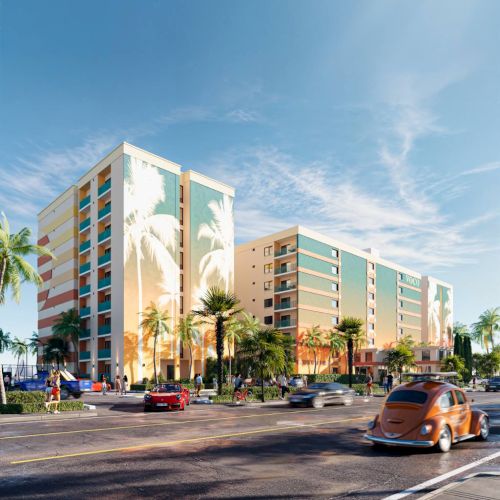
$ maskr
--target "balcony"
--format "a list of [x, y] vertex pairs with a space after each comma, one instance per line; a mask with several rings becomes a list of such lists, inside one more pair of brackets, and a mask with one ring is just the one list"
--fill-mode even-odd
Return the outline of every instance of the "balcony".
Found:
[[90, 249], [91, 245], [91, 241], [89, 240], [82, 242], [79, 247], [79, 252], [82, 253]]
[[100, 290], [111, 286], [111, 277], [106, 277], [108, 278], [104, 278], [98, 281], [98, 290]]
[[90, 268], [91, 266], [90, 262], [86, 262], [88, 263], [81, 264], [79, 269], [79, 273], [82, 274], [86, 274], [84, 273], [90, 272]]
[[111, 349], [99, 349], [98, 352], [98, 358], [99, 360], [103, 359], [107, 359], [111, 357]]
[[276, 293], [283, 292], [296, 289], [296, 283], [289, 283], [291, 284], [280, 285], [274, 288]]
[[98, 312], [103, 312], [107, 311], [111, 309], [111, 302], [112, 301], [108, 300], [106, 301], [105, 301], [98, 303]]
[[82, 199], [79, 204], [79, 209], [81, 210], [85, 208], [90, 205], [91, 198], [89, 194], [88, 196]]
[[98, 197], [100, 197], [104, 194], [111, 189], [111, 179], [108, 179], [107, 181], [98, 188]]
[[111, 203], [110, 203], [105, 206], [105, 207], [98, 211], [98, 220], [100, 220], [105, 217], [111, 213]]
[[293, 301], [286, 301], [288, 302], [283, 302], [275, 304], [274, 309], [275, 311], [287, 309], [293, 309], [297, 307], [297, 302]]
[[279, 320], [275, 322], [275, 327], [279, 329], [280, 328], [288, 328], [295, 327], [296, 325], [296, 320], [294, 319], [287, 319], [285, 320]]
[[102, 243], [103, 242], [111, 237], [111, 228], [109, 228], [105, 230], [98, 234], [98, 243]]
[[290, 255], [296, 253], [296, 248], [294, 247], [289, 247], [275, 252], [274, 257], [277, 258], [287, 255]]
[[82, 361], [90, 360], [91, 356], [91, 355], [90, 351], [83, 351], [79, 353], [79, 359]]
[[91, 289], [90, 285], [85, 285], [80, 287], [79, 292], [80, 297], [90, 294]]
[[111, 261], [111, 253], [108, 253], [103, 255], [98, 258], [98, 266], [104, 265], [105, 264]]
[[80, 317], [82, 318], [90, 316], [91, 312], [91, 308], [89, 307], [82, 307], [84, 308], [80, 308]]
[[90, 227], [90, 218], [88, 218], [80, 222], [79, 228], [80, 232], [81, 232]]
[[105, 325], [100, 325], [98, 328], [98, 336], [103, 336], [111, 334], [111, 325], [109, 324], [103, 324]]
[[277, 275], [284, 274], [297, 271], [296, 270], [296, 264], [292, 263], [288, 264], [277, 267], [274, 271], [274, 274]]
[[91, 333], [90, 329], [82, 329], [79, 334], [79, 338], [81, 339], [85, 339], [90, 338]]

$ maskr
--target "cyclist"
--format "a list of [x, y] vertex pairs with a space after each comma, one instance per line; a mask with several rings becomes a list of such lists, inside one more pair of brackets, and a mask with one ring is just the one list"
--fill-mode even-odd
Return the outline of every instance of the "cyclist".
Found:
[[234, 382], [233, 398], [233, 403], [236, 397], [236, 393], [242, 388], [243, 384], [243, 380], [240, 373], [235, 377]]

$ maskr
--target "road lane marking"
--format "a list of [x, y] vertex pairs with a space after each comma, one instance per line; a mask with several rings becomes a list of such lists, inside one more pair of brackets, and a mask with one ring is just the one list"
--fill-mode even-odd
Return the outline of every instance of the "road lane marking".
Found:
[[162, 442], [107, 449], [72, 453], [68, 454], [34, 458], [21, 460], [11, 461], [10, 464], [14, 465], [76, 457], [96, 455], [155, 448], [167, 447], [182, 444], [193, 443], [228, 438], [268, 433], [279, 433], [285, 430], [296, 430], [305, 427], [316, 427], [329, 424], [365, 420], [369, 420], [370, 417], [357, 417], [352, 418], [322, 421], [310, 424], [304, 424], [304, 426], [299, 427], [295, 425], [286, 427], [276, 427], [276, 426], [253, 430], [240, 432], [214, 435], [195, 438], [191, 438]]
[[500, 457], [500, 450], [498, 452], [453, 470], [405, 490], [387, 497], [383, 500], [398, 500], [410, 495], [418, 493], [420, 491], [445, 480], [482, 464]]
[[[260, 414], [242, 415], [233, 415], [229, 417], [213, 417], [201, 419], [194, 419], [152, 423], [138, 424], [132, 425], [95, 428], [52, 432], [8, 436], [0, 437], [0, 441], [4, 440], [8, 440], [38, 437], [84, 433], [107, 432], [118, 430], [141, 428], [157, 427], [190, 423], [194, 423], [229, 420], [257, 418], [285, 414], [289, 415], [294, 414], [307, 414], [315, 412], [328, 410], [326, 408], [320, 409], [292, 410]], [[327, 408], [336, 410], [338, 408]]]

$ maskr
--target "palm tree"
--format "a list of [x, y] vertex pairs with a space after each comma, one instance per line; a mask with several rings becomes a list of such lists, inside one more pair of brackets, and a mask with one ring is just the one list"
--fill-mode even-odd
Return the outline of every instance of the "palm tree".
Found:
[[285, 367], [285, 349], [283, 341], [283, 334], [278, 330], [270, 328], [262, 330], [250, 335], [245, 336], [242, 340], [239, 346], [239, 353], [242, 358], [247, 361], [249, 367], [259, 375], [261, 382], [261, 389], [262, 393], [261, 398], [262, 402], [265, 402], [264, 380], [273, 376], [283, 371]]
[[44, 349], [43, 358], [45, 363], [50, 363], [57, 362], [57, 367], [59, 370], [60, 363], [65, 361], [69, 356], [70, 353], [68, 343], [67, 341], [60, 337], [52, 337], [44, 344]]
[[204, 297], [201, 298], [201, 308], [192, 311], [194, 315], [204, 318], [215, 326], [216, 341], [217, 363], [218, 391], [219, 395], [222, 395], [223, 373], [223, 356], [225, 331], [226, 323], [235, 315], [241, 311], [236, 308], [239, 303], [239, 301], [233, 293], [224, 291], [216, 287], [210, 287], [207, 291]]
[[181, 318], [177, 327], [177, 331], [179, 339], [182, 343], [188, 347], [190, 356], [189, 369], [189, 379], [192, 375], [192, 366], [193, 360], [192, 347], [197, 341], [199, 337], [200, 333], [198, 328], [202, 323], [195, 321], [195, 316], [191, 313], [184, 318]]
[[[6, 351], [10, 348], [11, 343], [10, 334], [9, 332], [4, 332], [0, 327], [0, 354]], [[1, 404], [7, 404], [6, 397], [4, 382], [3, 377], [3, 367], [0, 362], [0, 398]]]
[[159, 309], [155, 303], [151, 302], [144, 312], [141, 313], [142, 320], [141, 321], [141, 328], [151, 333], [154, 337], [154, 341], [153, 360], [155, 384], [158, 384], [158, 375], [156, 365], [156, 350], [158, 337], [164, 332], [170, 333], [170, 329], [168, 323], [170, 321], [170, 317], [167, 311]]
[[[134, 252], [137, 276], [138, 307], [139, 319], [143, 309], [142, 262], [145, 256], [144, 251], [152, 259], [164, 276], [177, 276], [178, 268], [175, 258], [177, 235], [179, 228], [179, 222], [174, 216], [155, 213], [156, 207], [165, 201], [165, 195], [164, 178], [155, 167], [135, 158], [131, 157], [126, 172], [124, 187], [124, 215], [125, 219], [124, 232], [125, 251], [123, 256], [126, 264]], [[142, 321], [139, 321], [137, 354], [138, 358], [138, 379], [142, 379], [143, 340]], [[175, 273], [168, 272], [175, 268]]]
[[314, 357], [314, 374], [316, 374], [317, 366], [317, 349], [323, 346], [323, 333], [319, 326], [320, 325], [314, 325], [311, 329], [307, 330], [302, 341], [302, 345], [312, 352]]
[[[70, 342], [73, 347], [74, 352], [77, 354], [79, 350], [79, 344], [80, 334], [82, 330], [79, 312], [74, 308], [61, 312], [52, 325], [52, 332], [55, 336], [60, 337]], [[76, 372], [79, 373], [78, 361], [76, 364]]]
[[386, 355], [384, 361], [388, 368], [389, 372], [397, 371], [399, 374], [400, 383], [402, 380], [402, 375], [404, 367], [411, 367], [415, 366], [415, 356], [412, 350], [408, 346], [404, 344], [400, 344], [389, 350]]
[[232, 361], [231, 346], [234, 346], [235, 364], [236, 366], [236, 344], [241, 341], [244, 336], [258, 332], [260, 329], [260, 321], [252, 315], [245, 311], [242, 311], [241, 316], [237, 318], [233, 316], [233, 317], [228, 323], [225, 334], [228, 346], [229, 358], [229, 375], [230, 381], [232, 374]]
[[465, 364], [464, 360], [461, 356], [457, 355], [449, 355], [444, 358], [441, 362], [442, 369], [446, 371], [457, 372], [459, 378], [462, 378], [465, 368]]
[[233, 206], [232, 200], [228, 195], [224, 195], [222, 201], [211, 200], [208, 205], [213, 214], [213, 218], [209, 225], [204, 223], [200, 225], [198, 233], [198, 239], [205, 238], [210, 239], [210, 252], [206, 253], [200, 261], [199, 268], [201, 277], [206, 283], [210, 282], [209, 278], [212, 274], [216, 274], [222, 277], [224, 291], [228, 293], [233, 283], [234, 263], [234, 229]]
[[479, 316], [479, 321], [472, 325], [474, 340], [478, 341], [483, 346], [486, 348], [486, 352], [489, 353], [489, 344], [491, 344], [491, 348], [493, 351], [495, 347], [494, 336], [500, 329], [500, 307], [488, 309]]
[[346, 341], [343, 335], [340, 335], [338, 331], [334, 329], [328, 331], [326, 339], [329, 350], [329, 373], [331, 373], [331, 360], [337, 353], [341, 352], [345, 349], [346, 345]]
[[10, 350], [14, 355], [17, 359], [17, 373], [19, 377], [20, 371], [19, 372], [20, 361], [21, 357], [26, 356], [26, 366], [27, 364], [27, 358], [29, 350], [28, 348], [28, 344], [22, 340], [17, 337], [11, 342]]
[[348, 365], [349, 387], [352, 387], [353, 357], [354, 353], [354, 347], [358, 348], [366, 339], [365, 333], [361, 330], [364, 323], [362, 319], [351, 317], [344, 317], [337, 327], [337, 330], [342, 333], [347, 346], [348, 360]]
[[0, 222], [0, 304], [5, 303], [5, 297], [7, 289], [10, 286], [12, 290], [12, 294], [15, 301], [19, 303], [21, 283], [25, 282], [34, 284], [40, 286], [43, 281], [38, 272], [23, 258], [33, 254], [41, 256], [49, 256], [54, 258], [53, 254], [43, 246], [30, 243], [31, 230], [25, 227], [15, 234], [10, 234], [10, 225], [4, 213]]

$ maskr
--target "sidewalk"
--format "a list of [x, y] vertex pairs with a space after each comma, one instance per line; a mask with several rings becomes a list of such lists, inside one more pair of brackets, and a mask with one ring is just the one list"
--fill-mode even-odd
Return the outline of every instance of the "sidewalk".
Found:
[[423, 496], [419, 500], [455, 500], [458, 498], [462, 498], [488, 500], [495, 500], [499, 498], [500, 484], [500, 472], [496, 471], [489, 471], [479, 472], [449, 484], [441, 488], [436, 491]]
[[37, 413], [27, 414], [0, 414], [0, 424], [19, 422], [44, 421], [47, 420], [63, 420], [77, 418], [85, 418], [94, 417], [98, 415], [96, 411], [65, 411], [58, 414]]

